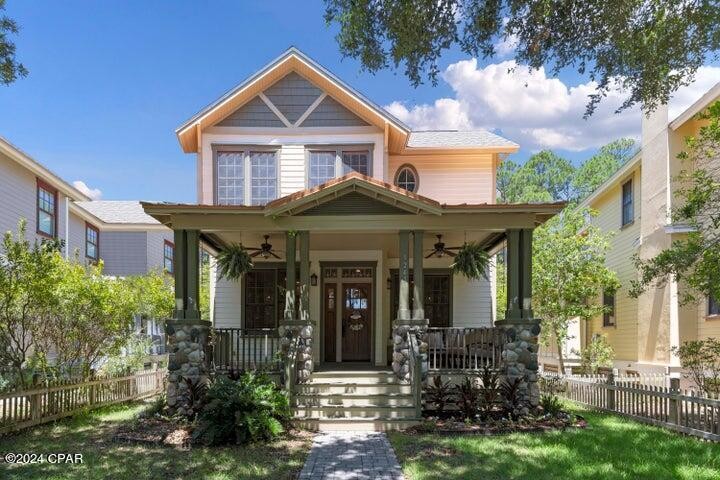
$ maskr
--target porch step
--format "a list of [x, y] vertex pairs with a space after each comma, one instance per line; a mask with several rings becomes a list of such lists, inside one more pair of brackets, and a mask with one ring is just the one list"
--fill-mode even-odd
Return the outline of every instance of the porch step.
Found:
[[301, 394], [295, 396], [298, 407], [317, 406], [344, 407], [365, 406], [369, 405], [380, 406], [413, 407], [413, 399], [412, 395], [403, 393], [369, 394], [344, 393], [342, 394]]
[[351, 394], [368, 395], [395, 394], [412, 394], [411, 385], [407, 384], [395, 383], [367, 382], [369, 383], [353, 382], [328, 382], [312, 381], [308, 383], [296, 386], [296, 392], [302, 395], [306, 394], [327, 395]]
[[403, 419], [383, 418], [379, 417], [377, 418], [351, 418], [329, 419], [297, 419], [292, 422], [298, 427], [313, 431], [383, 431], [402, 430], [421, 423], [418, 419]]
[[346, 383], [348, 382], [368, 384], [372, 383], [397, 384], [401, 382], [392, 371], [377, 371], [369, 370], [367, 371], [327, 371], [313, 372], [310, 383]]
[[297, 419], [305, 418], [318, 419], [375, 419], [379, 418], [394, 419], [412, 419], [415, 415], [415, 408], [412, 406], [381, 406], [370, 404], [359, 406], [315, 406], [295, 407], [293, 416]]

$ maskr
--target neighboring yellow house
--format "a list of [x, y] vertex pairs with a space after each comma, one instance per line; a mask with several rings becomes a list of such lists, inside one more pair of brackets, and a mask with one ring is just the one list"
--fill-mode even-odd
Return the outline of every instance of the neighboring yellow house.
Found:
[[[617, 273], [622, 286], [614, 295], [604, 294], [603, 300], [613, 311], [588, 321], [578, 320], [571, 327], [572, 338], [565, 347], [566, 368], [579, 366], [578, 352], [597, 334], [606, 336], [615, 351], [614, 368], [622, 372], [660, 373], [678, 371], [680, 367], [679, 359], [671, 353], [671, 348], [689, 340], [720, 336], [720, 304], [705, 298], [699, 304], [681, 305], [677, 297], [683, 286], [669, 281], [664, 288], [650, 288], [637, 300], [628, 294], [630, 284], [637, 274], [632, 258], [636, 253], [642, 258], [651, 258], [688, 232], [687, 226], [672, 224], [671, 213], [677, 202], [673, 180], [681, 171], [691, 168], [676, 157], [685, 149], [685, 137], [697, 134], [702, 123], [695, 116], [720, 97], [720, 82], [674, 120], [669, 121], [667, 105], [642, 120], [641, 150], [581, 204], [599, 211], [595, 221], [604, 231], [614, 233], [606, 264]], [[557, 370], [556, 354], [550, 347], [541, 352], [541, 363], [545, 370]]]

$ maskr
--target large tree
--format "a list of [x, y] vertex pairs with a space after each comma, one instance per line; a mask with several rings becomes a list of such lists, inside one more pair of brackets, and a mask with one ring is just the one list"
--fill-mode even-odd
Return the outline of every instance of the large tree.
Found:
[[604, 311], [600, 293], [607, 290], [616, 290], [619, 286], [616, 274], [605, 266], [606, 254], [610, 247], [608, 235], [592, 224], [593, 211], [586, 209], [569, 208], [535, 230], [533, 246], [533, 306], [537, 317], [542, 319], [541, 341], [546, 345], [554, 341], [558, 351], [559, 370], [564, 371], [563, 348], [569, 338], [569, 325], [575, 318], [588, 319], [600, 314]]
[[649, 286], [662, 286], [672, 277], [689, 287], [681, 290], [681, 302], [686, 303], [698, 300], [698, 296], [720, 298], [720, 101], [713, 104], [701, 116], [707, 123], [699, 129], [698, 135], [686, 138], [686, 151], [678, 155], [686, 167], [676, 180], [677, 189], [676, 194], [679, 205], [673, 212], [673, 223], [687, 225], [692, 230], [685, 237], [674, 241], [671, 246], [650, 259], [642, 260], [636, 257], [636, 262], [639, 272], [639, 279], [632, 284], [631, 295], [638, 296]]
[[579, 166], [575, 173], [572, 183], [575, 198], [581, 200], [590, 194], [606, 181], [609, 177], [632, 157], [636, 151], [635, 140], [628, 138], [623, 138], [612, 142], [600, 148], [598, 152]]
[[[19, 27], [15, 21], [5, 15], [0, 15], [0, 83], [7, 85], [14, 82], [19, 77], [24, 77], [29, 73], [22, 63], [18, 62], [16, 58], [16, 46], [10, 39], [10, 35], [16, 35], [19, 31]], [[0, 0], [0, 14], [5, 8], [5, 0]]]
[[493, 56], [499, 39], [512, 40], [516, 45], [516, 60], [533, 68], [549, 66], [552, 76], [569, 67], [599, 83], [598, 90], [589, 100], [586, 113], [591, 114], [599, 101], [613, 88], [621, 87], [628, 93], [621, 109], [640, 103], [649, 110], [666, 101], [677, 88], [690, 82], [699, 67], [709, 59], [716, 58], [720, 45], [720, 4], [713, 0], [589, 0], [577, 1], [555, 0], [326, 0], [326, 22], [339, 24], [337, 39], [342, 54], [358, 59], [367, 70], [373, 72], [387, 67], [404, 65], [406, 74], [415, 86], [429, 78], [434, 84], [440, 72], [439, 59], [446, 50], [456, 46], [467, 54], [485, 58]]

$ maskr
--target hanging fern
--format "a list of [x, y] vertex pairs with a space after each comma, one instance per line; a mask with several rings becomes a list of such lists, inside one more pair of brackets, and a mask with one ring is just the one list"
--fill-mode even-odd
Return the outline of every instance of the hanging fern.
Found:
[[490, 260], [489, 256], [478, 242], [466, 242], [460, 249], [455, 257], [454, 262], [451, 266], [455, 274], [461, 274], [471, 280], [478, 280], [481, 278], [488, 279], [487, 274], [487, 270]]
[[218, 272], [219, 278], [223, 278], [234, 281], [238, 280], [246, 273], [253, 269], [253, 265], [252, 260], [249, 254], [241, 244], [232, 243], [221, 250], [217, 257]]

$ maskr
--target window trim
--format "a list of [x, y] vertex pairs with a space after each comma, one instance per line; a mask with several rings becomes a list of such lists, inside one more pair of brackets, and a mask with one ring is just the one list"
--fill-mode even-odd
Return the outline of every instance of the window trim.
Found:
[[[58, 238], [58, 189], [49, 184], [38, 177], [36, 180], [36, 234], [40, 235], [46, 238]], [[53, 210], [52, 214], [53, 234], [49, 234], [40, 230], [40, 201], [39, 197], [40, 188], [53, 195]], [[44, 210], [41, 210], [45, 213], [51, 213]]]
[[[163, 269], [170, 274], [174, 274], [175, 270], [175, 261], [174, 263], [175, 255], [175, 246], [174, 242], [164, 239], [163, 246]], [[169, 258], [165, 254], [165, 248], [168, 246], [172, 248], [172, 258], [171, 260], [172, 270], [167, 270], [166, 265], [165, 261]]]
[[[706, 304], [706, 318], [713, 319], [720, 319], [720, 301], [716, 300], [712, 296], [708, 296]], [[717, 311], [713, 313], [712, 308], [714, 303]]]
[[[625, 227], [634, 223], [635, 216], [634, 205], [634, 187], [633, 176], [625, 180], [621, 185], [621, 228]], [[630, 200], [629, 204], [630, 210], [629, 215], [629, 219], [625, 222], [625, 189], [626, 185], [629, 185], [630, 193]]]
[[374, 169], [373, 168], [374, 158], [373, 154], [375, 145], [372, 143], [363, 143], [351, 144], [307, 144], [304, 146], [305, 174], [305, 189], [310, 188], [310, 155], [312, 151], [325, 152], [335, 151], [335, 179], [339, 178], [347, 174], [342, 174], [343, 168], [342, 156], [344, 152], [351, 152], [368, 151], [368, 171], [367, 176], [372, 178]]
[[[277, 328], [280, 324], [284, 311], [279, 311], [280, 301], [280, 294], [277, 286], [282, 285], [279, 281], [281, 277], [280, 272], [286, 269], [288, 263], [280, 261], [259, 261], [254, 263], [252, 270], [270, 270], [274, 271], [274, 279], [276, 288], [274, 288], [275, 298], [274, 304], [275, 318], [276, 326], [268, 328]], [[247, 317], [248, 313], [247, 302], [247, 279], [244, 275], [241, 279], [241, 302], [242, 308], [241, 329], [256, 329], [255, 327], [251, 328], [247, 326]], [[299, 272], [300, 263], [296, 261], [296, 273]], [[299, 308], [299, 302], [296, 302], [296, 308]], [[296, 278], [296, 285], [300, 279]], [[299, 292], [296, 290], [296, 298], [297, 296]]]
[[612, 295], [612, 312], [603, 312], [603, 316], [602, 323], [603, 328], [613, 328], [617, 327], [617, 292], [607, 291], [602, 292], [602, 303], [604, 308], [606, 305], [605, 299], [607, 295]]
[[393, 185], [402, 188], [398, 184], [400, 174], [403, 170], [408, 169], [412, 172], [415, 178], [415, 187], [412, 191], [408, 190], [412, 193], [418, 193], [420, 184], [419, 176], [418, 172], [414, 165], [408, 163], [404, 163], [397, 168], [394, 177], [393, 181]]
[[[100, 255], [100, 233], [99, 228], [86, 221], [85, 224], [85, 257], [95, 262], [99, 261]], [[93, 230], [96, 234], [95, 251], [95, 257], [89, 256], [88, 253], [88, 239], [87, 235], [89, 230]]]
[[247, 206], [252, 205], [252, 175], [250, 157], [250, 152], [274, 153], [276, 162], [276, 186], [277, 198], [281, 198], [281, 193], [280, 188], [281, 184], [280, 157], [279, 153], [281, 148], [280, 146], [247, 144], [212, 144], [213, 177], [213, 205], [220, 205], [218, 201], [218, 152], [225, 152], [242, 153], [243, 159], [244, 178], [243, 201], [241, 205]]
[[[423, 268], [423, 275], [449, 276], [448, 289], [449, 300], [448, 311], [448, 324], [447, 328], [454, 328], [454, 278], [452, 269], [448, 268]], [[390, 294], [390, 309], [392, 310], [398, 296], [399, 282], [399, 268], [392, 268], [389, 270], [391, 283]], [[412, 282], [413, 272], [410, 268], [409, 275], [410, 283]], [[410, 287], [410, 304], [412, 303], [413, 295], [413, 291]], [[391, 319], [397, 314], [397, 311], [390, 311]], [[423, 295], [427, 294], [424, 290]], [[397, 277], [397, 283], [395, 280]]]

